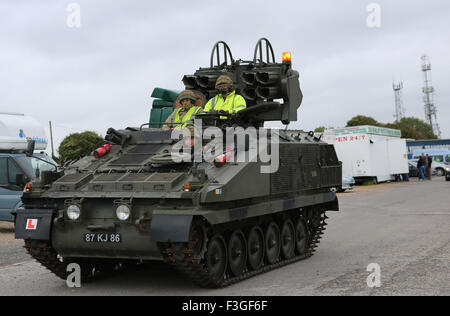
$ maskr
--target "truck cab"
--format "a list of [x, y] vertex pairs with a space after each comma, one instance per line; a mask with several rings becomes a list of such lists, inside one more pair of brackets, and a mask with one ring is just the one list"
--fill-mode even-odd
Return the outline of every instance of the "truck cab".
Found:
[[[55, 162], [42, 150], [46, 150], [47, 142], [43, 126], [33, 118], [22, 114], [0, 112], [0, 221], [15, 221], [11, 212], [22, 206], [21, 197], [25, 184], [36, 178], [43, 171], [54, 169]], [[31, 157], [27, 157], [24, 152], [27, 148], [27, 144], [28, 140], [35, 140], [37, 143], [35, 156], [46, 161], [44, 161]]]
[[14, 218], [11, 213], [22, 205], [21, 198], [25, 184], [35, 179], [40, 172], [54, 169], [55, 162], [46, 153], [42, 152], [34, 155], [49, 162], [49, 164], [32, 157], [28, 157], [24, 154], [12, 153], [0, 153], [0, 221], [14, 221]]

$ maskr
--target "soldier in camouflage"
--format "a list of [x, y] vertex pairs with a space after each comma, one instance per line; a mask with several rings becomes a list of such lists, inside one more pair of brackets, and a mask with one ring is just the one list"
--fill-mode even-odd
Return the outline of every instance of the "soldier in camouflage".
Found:
[[195, 115], [202, 110], [201, 106], [195, 106], [197, 99], [197, 95], [191, 91], [186, 90], [181, 92], [178, 98], [181, 106], [174, 110], [174, 111], [167, 119], [163, 127], [163, 130], [177, 129], [181, 129], [185, 127], [189, 127], [189, 122], [192, 121]]
[[246, 102], [244, 98], [236, 93], [236, 92], [233, 88], [233, 82], [231, 78], [225, 75], [222, 75], [217, 79], [215, 87], [220, 93], [210, 100], [208, 102], [205, 107], [204, 112], [217, 111], [223, 111], [228, 113], [233, 114], [237, 112], [246, 108]]

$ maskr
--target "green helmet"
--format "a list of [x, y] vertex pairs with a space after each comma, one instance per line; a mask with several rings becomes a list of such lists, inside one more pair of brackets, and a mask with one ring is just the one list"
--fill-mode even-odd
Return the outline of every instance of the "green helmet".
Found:
[[186, 99], [187, 99], [191, 100], [193, 104], [195, 103], [197, 99], [196, 95], [192, 92], [188, 90], [184, 90], [184, 91], [180, 93], [179, 98], [179, 102], [181, 102]]
[[233, 83], [233, 81], [229, 76], [225, 75], [221, 75], [217, 80], [215, 86], [216, 89], [220, 88], [218, 87], [223, 85], [227, 85], [231, 87], [232, 87]]

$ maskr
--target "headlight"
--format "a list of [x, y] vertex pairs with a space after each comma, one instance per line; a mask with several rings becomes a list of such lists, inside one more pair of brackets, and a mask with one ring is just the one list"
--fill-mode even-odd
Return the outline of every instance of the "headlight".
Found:
[[81, 211], [78, 205], [70, 205], [67, 209], [67, 216], [72, 220], [78, 220], [80, 216]]
[[129, 219], [130, 215], [131, 212], [129, 207], [126, 205], [119, 205], [116, 210], [116, 215], [118, 219], [124, 221]]

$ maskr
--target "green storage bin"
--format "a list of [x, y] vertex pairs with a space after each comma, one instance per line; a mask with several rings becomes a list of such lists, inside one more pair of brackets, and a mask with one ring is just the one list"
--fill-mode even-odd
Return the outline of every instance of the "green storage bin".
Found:
[[163, 108], [162, 110], [161, 117], [161, 121], [163, 124], [172, 113], [175, 110], [172, 108]]
[[177, 91], [160, 88], [155, 88], [152, 93], [151, 97], [161, 99], [165, 101], [172, 102], [174, 102], [177, 98], [180, 92]]
[[149, 127], [152, 128], [160, 128], [162, 127], [161, 122], [162, 109], [151, 109], [150, 118], [149, 123], [150, 123]]
[[152, 104], [152, 107], [155, 109], [159, 109], [168, 107], [173, 108], [173, 106], [174, 102], [167, 101], [159, 99], [155, 99]]

